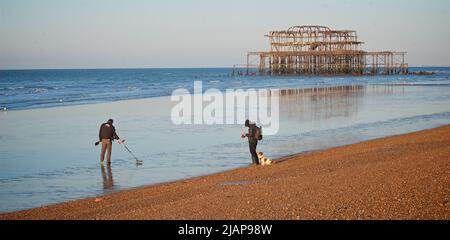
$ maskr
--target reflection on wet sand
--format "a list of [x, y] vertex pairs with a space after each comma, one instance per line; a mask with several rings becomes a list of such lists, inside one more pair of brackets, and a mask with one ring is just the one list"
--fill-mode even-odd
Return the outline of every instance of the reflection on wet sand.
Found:
[[354, 116], [358, 112], [358, 108], [364, 96], [366, 87], [361, 85], [354, 85], [352, 86], [343, 86], [301, 89], [290, 89], [280, 90], [280, 115], [282, 119], [285, 118], [302, 121], [322, 120], [337, 117], [343, 117], [348, 118]]
[[[281, 119], [285, 118], [302, 121], [323, 120], [338, 117], [350, 118], [356, 116], [361, 105], [364, 100], [364, 95], [368, 93], [374, 93], [387, 95], [391, 95], [395, 93], [394, 86], [384, 85], [371, 86], [357, 85], [351, 85], [349, 86], [343, 86], [325, 87], [301, 89], [285, 89], [279, 90], [280, 102], [280, 113]], [[395, 89], [401, 92], [403, 89]]]
[[103, 181], [103, 189], [108, 190], [113, 188], [114, 184], [112, 173], [111, 166], [110, 164], [107, 164], [106, 169], [105, 171], [105, 167], [102, 163], [101, 165], [101, 173]]

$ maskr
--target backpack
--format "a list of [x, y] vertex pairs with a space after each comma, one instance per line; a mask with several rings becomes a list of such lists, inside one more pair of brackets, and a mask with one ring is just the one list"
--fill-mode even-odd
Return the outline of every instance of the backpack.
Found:
[[254, 126], [254, 131], [253, 129], [254, 133], [253, 131], [254, 136], [253, 137], [258, 140], [262, 140], [263, 138], [262, 131], [262, 127]]

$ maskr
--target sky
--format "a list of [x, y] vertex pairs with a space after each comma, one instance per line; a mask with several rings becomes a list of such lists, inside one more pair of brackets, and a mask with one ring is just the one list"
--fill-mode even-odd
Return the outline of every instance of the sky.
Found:
[[230, 67], [234, 64], [245, 63], [247, 51], [268, 51], [268, 39], [263, 36], [273, 30], [283, 30], [295, 25], [323, 25], [335, 29], [351, 29], [357, 31], [359, 39], [364, 42], [363, 50], [372, 51], [390, 50], [407, 52], [406, 60], [410, 66], [450, 66], [450, 0], [316, 0], [312, 1], [292, 0], [271, 1], [263, 0], [191, 0], [129, 0], [125, 1], [113, 0], [0, 0], [0, 69], [81, 68], [149, 68], [172, 67]]

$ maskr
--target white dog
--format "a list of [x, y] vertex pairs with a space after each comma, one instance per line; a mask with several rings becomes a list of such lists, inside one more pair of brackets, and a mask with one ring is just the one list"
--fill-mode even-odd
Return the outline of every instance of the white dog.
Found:
[[270, 165], [274, 163], [274, 161], [265, 157], [265, 154], [264, 156], [263, 152], [259, 152], [257, 153], [260, 165], [264, 166], [266, 165]]

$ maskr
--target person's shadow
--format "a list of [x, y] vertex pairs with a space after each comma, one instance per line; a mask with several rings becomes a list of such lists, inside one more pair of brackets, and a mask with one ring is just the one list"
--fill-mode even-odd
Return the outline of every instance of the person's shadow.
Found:
[[104, 190], [108, 190], [113, 188], [114, 184], [111, 167], [111, 165], [109, 164], [108, 163], [105, 170], [105, 167], [102, 163], [101, 165], [101, 173], [103, 181], [103, 188]]

